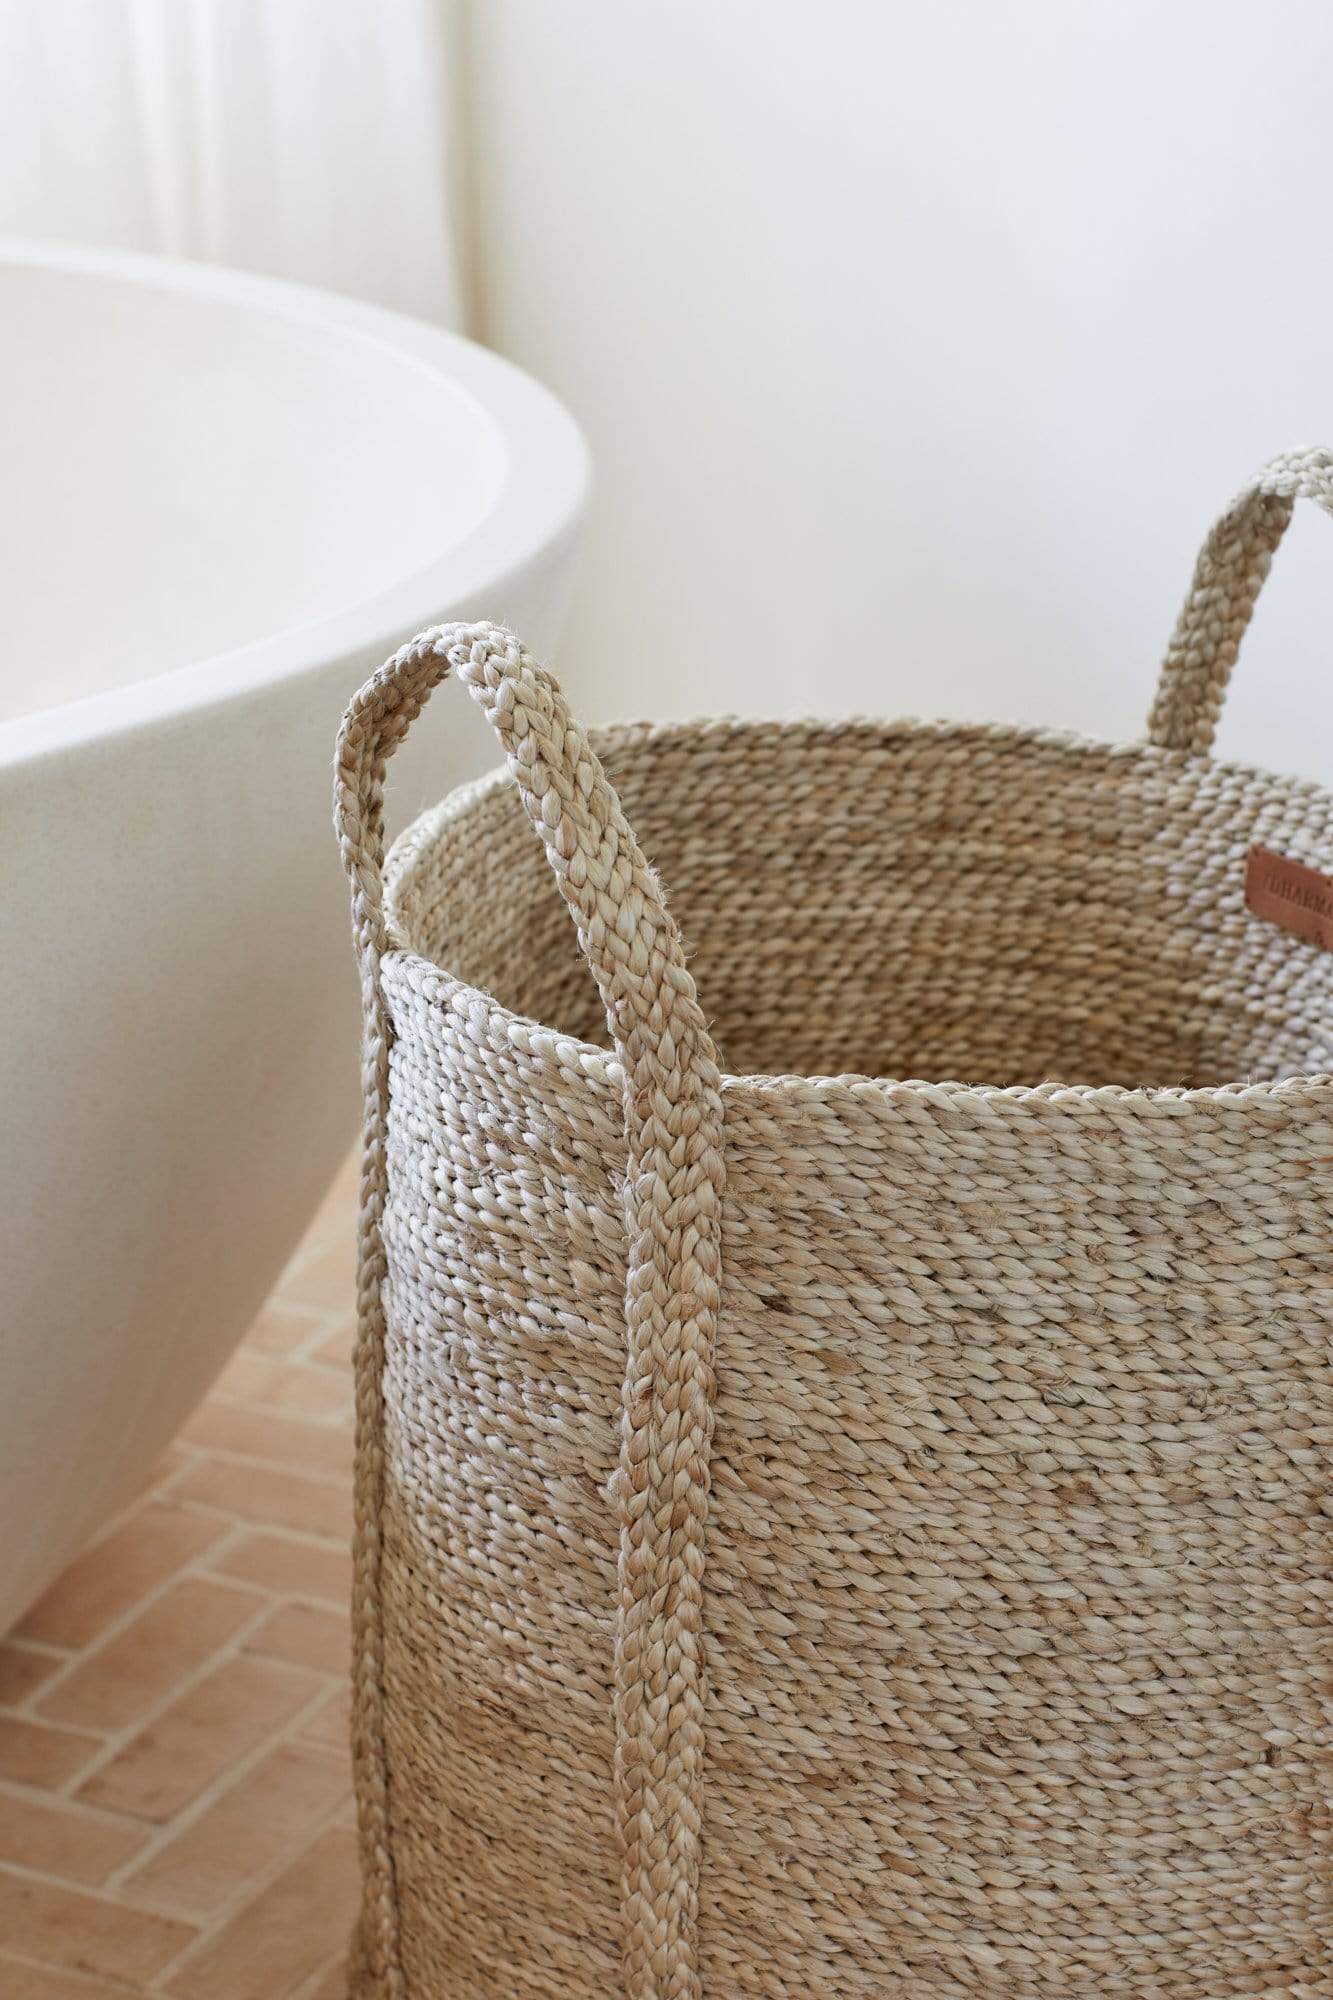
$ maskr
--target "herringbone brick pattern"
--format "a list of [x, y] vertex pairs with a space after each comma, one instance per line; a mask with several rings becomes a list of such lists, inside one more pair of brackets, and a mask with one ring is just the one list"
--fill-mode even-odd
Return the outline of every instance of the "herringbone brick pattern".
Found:
[[85, 1550], [0, 1647], [0, 1997], [23, 2000], [341, 2000], [343, 1952], [356, 1897], [347, 1725], [354, 1189], [348, 1169], [243, 1346], [130, 1507]]

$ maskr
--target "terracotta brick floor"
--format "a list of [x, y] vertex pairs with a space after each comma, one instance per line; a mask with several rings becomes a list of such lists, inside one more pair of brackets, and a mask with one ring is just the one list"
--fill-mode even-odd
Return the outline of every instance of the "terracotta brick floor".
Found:
[[343, 1951], [356, 1900], [346, 1696], [350, 1522], [353, 1173], [347, 1169], [243, 1346], [130, 1507], [83, 1552], [0, 1648], [0, 1998], [7, 2000], [125, 2000], [343, 2000]]

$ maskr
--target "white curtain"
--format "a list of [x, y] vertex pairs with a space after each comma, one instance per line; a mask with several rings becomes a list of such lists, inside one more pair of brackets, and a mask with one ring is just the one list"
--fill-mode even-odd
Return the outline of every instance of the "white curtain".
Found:
[[457, 21], [450, 0], [4, 0], [0, 7], [0, 233], [65, 239], [219, 262], [320, 284], [454, 325], [466, 317], [458, 201], [463, 158], [457, 85]]

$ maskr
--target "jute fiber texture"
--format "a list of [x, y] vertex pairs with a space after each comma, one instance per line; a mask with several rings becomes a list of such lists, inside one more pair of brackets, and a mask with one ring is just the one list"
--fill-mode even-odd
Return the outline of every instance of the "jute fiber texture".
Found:
[[[1245, 905], [1250, 848], [1333, 869], [1333, 799], [1316, 785], [1212, 761], [1210, 739], [1238, 644], [1296, 496], [1333, 508], [1333, 453], [1277, 459], [1218, 521], [1200, 559], [1141, 746], [1115, 747], [1025, 729], [855, 721], [578, 728], [555, 684], [509, 633], [485, 624], [429, 630], [393, 657], [353, 701], [338, 744], [337, 813], [363, 981], [365, 1121], [359, 1339], [354, 1728], [365, 1892], [351, 1979], [354, 2000], [1026, 2000], [1308, 2000], [1333, 1993], [1333, 955]], [[437, 683], [452, 673], [489, 714], [509, 768], [451, 795], [384, 854], [385, 765]]]

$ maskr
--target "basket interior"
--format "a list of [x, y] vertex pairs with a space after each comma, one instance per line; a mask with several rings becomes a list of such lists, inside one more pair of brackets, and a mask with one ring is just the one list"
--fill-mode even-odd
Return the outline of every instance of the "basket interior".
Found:
[[[735, 1073], [849, 1074], [998, 1085], [1219, 1086], [1329, 1071], [1333, 954], [1251, 915], [1244, 903], [1245, 856], [1256, 841], [1327, 872], [1333, 865], [1333, 815], [1328, 797], [1313, 785], [1163, 752], [1121, 749], [1017, 730], [914, 725], [728, 724], [600, 731], [594, 739], [642, 845], [663, 879], [725, 1067]], [[448, 800], [399, 842], [388, 869], [391, 918], [399, 942], [514, 1011], [587, 1042], [607, 1042], [603, 1011], [540, 845], [509, 783], [490, 780]]]

